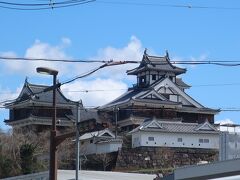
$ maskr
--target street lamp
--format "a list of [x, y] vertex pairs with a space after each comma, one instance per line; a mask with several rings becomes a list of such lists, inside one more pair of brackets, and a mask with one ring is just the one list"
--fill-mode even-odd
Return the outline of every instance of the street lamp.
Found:
[[[57, 70], [52, 69], [45, 67], [39, 67], [35, 70], [39, 73], [53, 76], [53, 86], [48, 87], [42, 91], [44, 92], [53, 91], [53, 100], [52, 121], [52, 125], [50, 137], [50, 155], [49, 176], [49, 180], [57, 180], [57, 146], [67, 138], [72, 137], [75, 135], [77, 140], [79, 139], [79, 135], [92, 131], [92, 126], [87, 126], [84, 131], [79, 131], [77, 135], [76, 132], [71, 132], [60, 135], [56, 135], [56, 89], [65, 84], [70, 83], [78, 79], [83, 78], [90, 75], [95, 72], [105, 67], [110, 66], [120, 65], [128, 63], [137, 63], [133, 61], [123, 61], [118, 62], [108, 61], [110, 62], [104, 64], [93, 70], [83, 75], [79, 76], [76, 77], [70, 80], [63, 83], [56, 83], [56, 80], [58, 72]], [[78, 172], [79, 162], [76, 162], [77, 167], [76, 170], [76, 178], [78, 178]], [[82, 123], [77, 120], [77, 124], [78, 130], [82, 125]], [[79, 147], [77, 144], [77, 158], [79, 158], [78, 153], [79, 155]], [[77, 116], [80, 118], [80, 115]]]
[[[50, 158], [49, 175], [49, 180], [56, 180], [57, 178], [57, 151], [56, 134], [56, 88], [54, 88], [52, 89], [53, 93], [53, 103], [52, 118], [52, 122], [50, 138]], [[57, 86], [56, 85], [56, 80], [58, 72], [57, 70], [52, 69], [45, 67], [39, 67], [36, 69], [38, 73], [49, 75], [52, 75], [53, 77], [53, 87]]]

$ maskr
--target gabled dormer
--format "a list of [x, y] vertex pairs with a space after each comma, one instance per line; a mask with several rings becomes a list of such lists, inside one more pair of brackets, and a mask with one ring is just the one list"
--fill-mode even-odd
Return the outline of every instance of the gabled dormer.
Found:
[[204, 123], [197, 125], [199, 126], [194, 129], [197, 131], [218, 131], [217, 128], [216, 128], [211, 124], [210, 124], [207, 119]]
[[145, 49], [142, 60], [139, 66], [140, 67], [138, 67], [134, 69], [126, 71], [128, 75], [136, 75], [137, 77], [137, 87], [148, 87], [157, 81], [167, 77], [173, 81], [175, 84], [177, 81], [176, 76], [177, 76], [186, 72], [186, 69], [177, 67], [173, 65], [170, 61], [169, 55], [167, 51], [166, 50], [166, 55], [162, 57], [156, 56], [151, 56], [147, 54], [147, 49]]
[[152, 119], [146, 119], [139, 127], [138, 126], [139, 130], [154, 129], [163, 129], [163, 127], [155, 118], [155, 117]]

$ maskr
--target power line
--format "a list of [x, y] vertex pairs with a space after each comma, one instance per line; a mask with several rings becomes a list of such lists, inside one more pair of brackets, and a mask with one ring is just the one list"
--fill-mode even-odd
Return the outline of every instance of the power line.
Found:
[[34, 3], [30, 4], [24, 3], [12, 3], [4, 1], [1, 1], [0, 4], [4, 4], [2, 5], [0, 5], [0, 8], [15, 10], [31, 10], [29, 11], [38, 10], [44, 10], [60, 8], [75, 6], [84, 4], [96, 1], [94, 0], [70, 0], [68, 1], [64, 1], [57, 3], [41, 3], [43, 4], [37, 3], [39, 4]]
[[[73, 90], [62, 90], [62, 92], [71, 93], [77, 93], [81, 92], [85, 93], [94, 92], [102, 92], [117, 91], [121, 91], [128, 90], [128, 88], [124, 88], [120, 89], [93, 89], [95, 90], [91, 89], [87, 89]], [[192, 85], [191, 88], [202, 87], [212, 87], [227, 86], [231, 86], [240, 85], [240, 82], [235, 82], [237, 83], [226, 83], [212, 84], [208, 84]], [[20, 94], [17, 92], [0, 92], [0, 94], [10, 94], [14, 95], [15, 94]], [[144, 88], [142, 89], [147, 89], [145, 88]]]
[[[0, 60], [21, 61], [45, 61], [54, 62], [73, 63], [111, 63], [109, 62], [115, 63], [119, 63], [123, 64], [132, 63], [136, 64], [137, 63], [141, 63], [141, 61], [137, 61], [133, 60], [134, 61], [122, 60], [118, 61], [108, 60], [101, 60], [83, 59], [58, 59], [40, 58], [35, 58], [17, 57], [8, 57], [0, 56]], [[187, 60], [183, 61], [171, 61], [172, 64], [176, 64], [195, 65], [210, 65], [229, 66], [240, 66], [240, 60], [232, 61], [234, 60], [207, 60], [201, 61], [203, 60], [198, 61], [194, 61]], [[159, 63], [155, 63], [155, 65], [166, 65], [169, 63], [161, 62], [157, 62]]]
[[36, 93], [30, 94], [29, 97], [35, 96], [39, 94], [46, 93], [44, 92], [52, 91], [54, 89], [60, 88], [61, 85], [62, 87], [62, 85], [70, 83], [78, 79], [88, 76], [97, 71], [100, 69], [105, 68], [103, 67], [113, 66], [120, 65], [128, 63], [129, 62], [117, 62], [109, 61], [109, 62], [102, 65], [92, 70], [88, 71], [89, 72], [82, 74], [84, 75], [75, 76], [77, 77], [71, 78], [71, 79], [61, 83], [59, 82], [56, 84], [52, 86], [47, 87], [41, 91], [40, 91]]
[[[85, 59], [57, 59], [41, 58], [34, 58], [18, 57], [8, 57], [0, 56], [0, 60], [13, 61], [40, 61], [55, 62], [72, 63], [109, 63], [114, 61], [112, 60], [101, 60]], [[139, 63], [142, 61], [119, 61], [117, 62], [128, 63]]]
[[75, 6], [88, 3], [93, 2], [101, 4], [120, 5], [131, 6], [139, 6], [152, 7], [173, 8], [195, 9], [203, 9], [224, 10], [240, 10], [240, 7], [232, 7], [212, 6], [203, 6], [188, 4], [169, 4], [157, 3], [153, 3], [145, 2], [147, 3], [135, 2], [118, 1], [90, 0], [67, 0], [63, 1], [57, 2], [41, 3], [15, 3], [7, 1], [0, 1], [0, 8], [10, 9], [15, 10], [43, 10], [61, 8], [66, 7]]
[[62, 85], [70, 83], [78, 79], [83, 78], [90, 75], [99, 70], [106, 67], [120, 65], [131, 63], [133, 62], [129, 61], [110, 61], [96, 68], [89, 71], [88, 72], [81, 75], [75, 77], [60, 84]]
[[[129, 89], [127, 88], [125, 89], [97, 89], [91, 90], [93, 89], [87, 89], [73, 90], [62, 90], [62, 92], [73, 93], [77, 93], [81, 92], [85, 93], [92, 92], [102, 92], [117, 91], [123, 91]], [[0, 92], [0, 94], [10, 94], [14, 95], [15, 94], [20, 94], [17, 92]]]
[[0, 60], [15, 61], [43, 61], [56, 62], [73, 63], [106, 63], [110, 61], [100, 60], [83, 59], [73, 59], [75, 60], [67, 59], [57, 59], [41, 58], [34, 58], [18, 57], [8, 57], [0, 56]]
[[8, 5], [21, 6], [46, 6], [53, 5], [66, 4], [70, 4], [72, 3], [83, 2], [87, 0], [67, 0], [59, 2], [51, 2], [51, 0], [50, 1], [49, 3], [16, 3], [4, 1], [0, 1], [0, 4]]
[[62, 85], [70, 83], [76, 80], [87, 76], [92, 74], [100, 69], [104, 68], [105, 66], [106, 68], [106, 63], [104, 64], [103, 65], [96, 68], [92, 70], [88, 71], [88, 72], [83, 74], [70, 79], [71, 80], [68, 80], [60, 84]]
[[193, 9], [205, 9], [222, 10], [240, 10], [240, 7], [230, 7], [212, 6], [200, 6], [188, 4], [171, 4], [153, 3], [149, 3], [133, 2], [129, 2], [111, 1], [97, 0], [95, 3], [107, 4], [118, 5], [138, 6], [158, 7], [167, 8], [176, 8]]

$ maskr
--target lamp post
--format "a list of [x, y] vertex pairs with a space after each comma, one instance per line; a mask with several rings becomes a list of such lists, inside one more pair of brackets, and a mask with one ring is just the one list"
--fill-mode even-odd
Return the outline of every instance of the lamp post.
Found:
[[[76, 130], [76, 170], [75, 174], [76, 180], [78, 180], [79, 174], [79, 164], [80, 166], [80, 171], [81, 169], [81, 160], [79, 161], [80, 150], [80, 146], [79, 141], [80, 135], [78, 130]], [[80, 100], [77, 104], [77, 111], [76, 126], [77, 126], [80, 121], [80, 108], [81, 108], [80, 106], [82, 103]]]
[[114, 109], [115, 117], [115, 139], [117, 139], [117, 129], [118, 131], [117, 124], [118, 119], [119, 107], [118, 109], [115, 105]]
[[[75, 132], [71, 132], [60, 135], [57, 135], [56, 130], [56, 88], [58, 88], [62, 85], [65, 84], [70, 83], [78, 79], [88, 76], [97, 71], [105, 67], [118, 65], [125, 64], [130, 62], [125, 61], [121, 62], [122, 61], [118, 62], [109, 61], [109, 62], [104, 64], [88, 73], [74, 78], [64, 83], [56, 83], [56, 80], [58, 72], [57, 70], [52, 69], [45, 67], [39, 67], [35, 70], [39, 73], [53, 76], [53, 86], [51, 86], [45, 89], [44, 90], [43, 92], [51, 91], [52, 89], [53, 93], [53, 100], [52, 121], [52, 125], [50, 137], [50, 155], [49, 176], [49, 180], [57, 180], [57, 146], [67, 138], [72, 137], [76, 134], [77, 139], [79, 139], [79, 136], [85, 133], [90, 132], [94, 129], [89, 128], [89, 129], [84, 128], [85, 130], [86, 131], [81, 131], [81, 122], [77, 122], [78, 130], [78, 134]], [[75, 147], [78, 149], [76, 153], [79, 159], [79, 144]], [[76, 178], [78, 178], [78, 168], [76, 168]], [[79, 162], [76, 162], [77, 167], [79, 167]], [[79, 113], [79, 117], [80, 119], [80, 115]]]
[[[50, 157], [49, 174], [49, 180], [56, 180], [57, 178], [57, 152], [56, 135], [56, 88], [54, 88], [52, 89], [53, 93], [53, 101], [52, 118], [52, 122], [50, 138]], [[36, 69], [38, 73], [49, 75], [52, 75], [53, 77], [53, 87], [57, 86], [56, 85], [56, 80], [58, 72], [57, 70], [52, 69], [44, 67], [39, 67]]]

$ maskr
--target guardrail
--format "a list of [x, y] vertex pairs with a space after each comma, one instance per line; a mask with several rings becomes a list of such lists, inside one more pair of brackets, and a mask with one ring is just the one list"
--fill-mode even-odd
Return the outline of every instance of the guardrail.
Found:
[[43, 172], [41, 172], [32, 174], [17, 176], [12, 177], [8, 178], [4, 178], [3, 180], [48, 180], [49, 178], [49, 172], [47, 171]]

